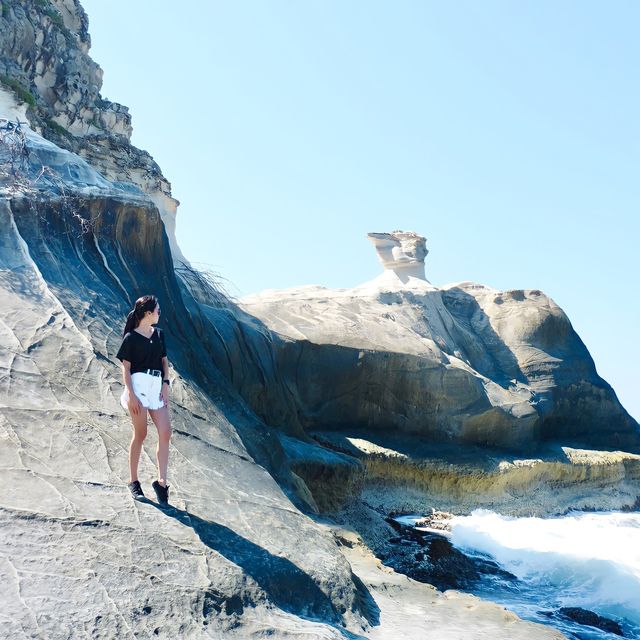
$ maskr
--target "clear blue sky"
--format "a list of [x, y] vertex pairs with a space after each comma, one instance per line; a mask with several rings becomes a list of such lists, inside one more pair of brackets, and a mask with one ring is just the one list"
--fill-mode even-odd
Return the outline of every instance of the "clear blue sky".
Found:
[[640, 202], [640, 37], [640, 2], [617, 0], [611, 3], [555, 0], [458, 2], [343, 0], [166, 1], [81, 0], [89, 15], [93, 57], [104, 69], [103, 96], [131, 107], [136, 145], [149, 151], [159, 163], [179, 200], [178, 240], [185, 255], [195, 263], [206, 263], [230, 281], [235, 295], [302, 284], [348, 287], [373, 278], [381, 270], [365, 234], [370, 231], [415, 230], [428, 238], [427, 276], [435, 285], [468, 279], [499, 288], [541, 288], [564, 308], [595, 359], [599, 373], [613, 385], [627, 410], [640, 419], [639, 270]]

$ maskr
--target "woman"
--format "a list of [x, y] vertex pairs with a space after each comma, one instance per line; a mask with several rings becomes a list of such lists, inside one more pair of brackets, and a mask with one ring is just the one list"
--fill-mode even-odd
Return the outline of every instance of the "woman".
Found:
[[133, 309], [129, 314], [125, 325], [123, 342], [116, 357], [122, 362], [124, 389], [120, 402], [124, 408], [129, 410], [133, 425], [133, 434], [129, 451], [130, 481], [128, 486], [134, 498], [139, 500], [145, 498], [137, 474], [141, 449], [147, 434], [147, 411], [150, 415], [158, 431], [157, 463], [158, 478], [152, 485], [159, 503], [164, 505], [168, 504], [167, 470], [170, 438], [172, 432], [168, 408], [170, 382], [168, 378], [169, 369], [163, 332], [153, 326], [159, 322], [160, 307], [155, 296], [145, 295], [137, 300]]

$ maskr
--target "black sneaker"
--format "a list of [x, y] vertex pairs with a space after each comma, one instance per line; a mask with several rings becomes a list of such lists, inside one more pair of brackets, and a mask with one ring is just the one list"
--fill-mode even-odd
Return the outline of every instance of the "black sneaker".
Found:
[[145, 496], [141, 487], [140, 482], [136, 480], [128, 484], [128, 487], [134, 499], [141, 500], [145, 499]]
[[157, 498], [159, 504], [164, 505], [168, 505], [169, 486], [165, 487], [161, 486], [157, 480], [152, 483], [152, 486], [155, 491]]

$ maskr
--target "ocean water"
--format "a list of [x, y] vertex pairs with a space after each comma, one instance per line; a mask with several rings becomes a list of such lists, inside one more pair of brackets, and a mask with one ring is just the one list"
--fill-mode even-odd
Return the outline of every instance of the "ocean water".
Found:
[[518, 578], [518, 584], [509, 583], [495, 577], [484, 580], [473, 593], [502, 604], [524, 618], [557, 627], [570, 637], [585, 639], [613, 639], [619, 636], [565, 620], [550, 617], [544, 612], [553, 612], [562, 607], [580, 607], [619, 622], [627, 638], [640, 638], [640, 514], [615, 512], [601, 513], [574, 512], [558, 518], [514, 518], [479, 509], [468, 516], [453, 518], [451, 540], [456, 547], [468, 554], [489, 557]]

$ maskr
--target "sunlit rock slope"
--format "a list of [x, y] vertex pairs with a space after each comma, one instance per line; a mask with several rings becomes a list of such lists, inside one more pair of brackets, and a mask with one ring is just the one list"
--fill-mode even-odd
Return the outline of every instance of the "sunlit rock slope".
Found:
[[[421, 621], [435, 605], [432, 628], [440, 628], [439, 638], [456, 637], [459, 629], [481, 627], [485, 638], [558, 638], [556, 632], [523, 622], [495, 605], [466, 596], [449, 597], [380, 569], [366, 552], [355, 554], [366, 583], [355, 575], [330, 526], [320, 526], [298, 508], [317, 509], [317, 503], [293, 468], [279, 438], [242, 399], [238, 389], [260, 406], [260, 398], [273, 397], [291, 433], [299, 430], [283, 395], [265, 384], [264, 366], [276, 337], [234, 319], [241, 314], [203, 280], [192, 274], [192, 289], [176, 276], [165, 227], [153, 200], [135, 185], [108, 181], [80, 157], [57, 147], [26, 126], [4, 134], [0, 146], [0, 435], [0, 471], [5, 489], [0, 500], [0, 636], [15, 638], [290, 638], [421, 637], [411, 631], [411, 614]], [[153, 503], [135, 503], [128, 493], [127, 447], [131, 432], [130, 421], [117, 402], [121, 387], [116, 351], [125, 314], [136, 294], [153, 290], [160, 298], [175, 382], [172, 393], [173, 438], [170, 479], [174, 508], [164, 512]], [[154, 436], [150, 434], [139, 473], [147, 490], [154, 475]], [[20, 106], [14, 96], [3, 91], [2, 102], [10, 119]], [[406, 600], [421, 602], [407, 618]], [[398, 619], [407, 619], [408, 633], [398, 627]]]
[[[156, 187], [138, 178], [148, 157], [127, 145], [128, 127], [100, 121], [100, 104], [90, 113], [98, 94], [100, 72], [87, 57], [86, 17], [76, 2], [3, 2], [0, 17], [0, 51], [5, 74], [0, 91], [0, 333], [0, 472], [4, 489], [0, 502], [0, 636], [17, 638], [256, 637], [267, 631], [274, 637], [345, 637], [368, 628], [371, 604], [367, 589], [356, 579], [330, 533], [305, 516], [289, 498], [302, 483], [289, 469], [279, 441], [243, 400], [216, 365], [216, 347], [208, 349], [212, 328], [176, 272], [170, 246], [170, 229], [163, 218]], [[174, 431], [170, 478], [175, 509], [165, 513], [152, 504], [134, 503], [128, 494], [127, 450], [132, 428], [117, 399], [121, 389], [119, 363], [113, 358], [120, 341], [124, 316], [137, 296], [148, 291], [159, 295], [174, 373], [172, 412]], [[150, 433], [139, 471], [148, 494], [154, 474], [154, 434]], [[38, 134], [52, 130], [42, 122], [48, 116], [67, 129], [66, 145], [57, 145]], [[105, 129], [98, 160], [86, 150], [101, 136], [100, 125]], [[119, 173], [115, 168], [127, 155], [131, 163]], [[68, 85], [78, 82], [78, 100]]]
[[[77, 0], [2, 0], [0, 7], [0, 471], [3, 489], [0, 500], [0, 637], [23, 638], [355, 638], [424, 638], [425, 626], [440, 639], [468, 637], [469, 628], [481, 638], [558, 638], [556, 631], [523, 622], [500, 607], [461, 594], [443, 594], [382, 568], [356, 538], [307, 514], [336, 507], [346, 486], [357, 500], [362, 464], [355, 457], [322, 449], [307, 436], [308, 412], [300, 391], [315, 382], [294, 372], [310, 344], [274, 334], [265, 323], [230, 302], [204, 277], [184, 266], [172, 232], [175, 207], [167, 182], [149, 155], [131, 146], [128, 109], [107, 102], [99, 95], [101, 72], [88, 56], [87, 18]], [[117, 401], [122, 388], [116, 353], [125, 316], [136, 296], [151, 292], [159, 296], [174, 380], [171, 408], [174, 431], [169, 472], [174, 508], [163, 512], [155, 503], [134, 503], [127, 491], [130, 421]], [[151, 426], [139, 472], [147, 493], [154, 474], [154, 430]]]
[[397, 232], [392, 234], [370, 234], [385, 269], [379, 277], [354, 289], [333, 290], [314, 285], [281, 291], [271, 290], [242, 299], [242, 308], [288, 340], [282, 362], [287, 384], [296, 397], [300, 421], [307, 431], [322, 429], [359, 429], [411, 433], [433, 440], [479, 444], [529, 453], [550, 440], [596, 447], [638, 450], [640, 439], [638, 423], [623, 409], [610, 385], [598, 376], [592, 358], [562, 309], [540, 290], [499, 291], [470, 281], [436, 288], [424, 278], [425, 239], [412, 233]]

